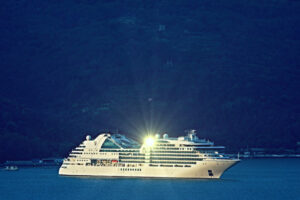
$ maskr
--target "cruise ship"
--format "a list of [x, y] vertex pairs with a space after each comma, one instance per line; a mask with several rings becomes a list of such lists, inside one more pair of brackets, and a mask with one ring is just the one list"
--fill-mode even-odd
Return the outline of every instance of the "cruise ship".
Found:
[[168, 137], [167, 133], [162, 135], [162, 137], [158, 134], [146, 137], [142, 145], [135, 141], [123, 135], [117, 134], [104, 133], [99, 135], [93, 140], [89, 134], [84, 141], [79, 146], [72, 150], [68, 157], [64, 160], [62, 165], [59, 170], [59, 175], [84, 176], [129, 177], [178, 178], [220, 178], [225, 171], [237, 163], [239, 159], [227, 157], [223, 152], [225, 146], [215, 146], [213, 142], [205, 139], [199, 139], [196, 135], [195, 129], [187, 132], [187, 136], [177, 137]]

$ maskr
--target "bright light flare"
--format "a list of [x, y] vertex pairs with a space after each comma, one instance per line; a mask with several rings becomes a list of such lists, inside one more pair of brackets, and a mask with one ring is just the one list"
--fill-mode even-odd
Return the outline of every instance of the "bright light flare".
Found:
[[148, 147], [153, 147], [155, 142], [154, 138], [150, 137], [147, 137], [145, 140], [145, 145]]

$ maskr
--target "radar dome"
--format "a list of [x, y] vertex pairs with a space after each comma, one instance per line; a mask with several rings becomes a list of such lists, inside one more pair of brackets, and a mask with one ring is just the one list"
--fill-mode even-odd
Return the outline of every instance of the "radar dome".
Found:
[[158, 139], [160, 138], [160, 134], [155, 134], [155, 138]]
[[87, 141], [91, 140], [91, 136], [89, 135], [87, 135], [86, 138]]
[[163, 134], [163, 138], [166, 139], [168, 138], [168, 134]]

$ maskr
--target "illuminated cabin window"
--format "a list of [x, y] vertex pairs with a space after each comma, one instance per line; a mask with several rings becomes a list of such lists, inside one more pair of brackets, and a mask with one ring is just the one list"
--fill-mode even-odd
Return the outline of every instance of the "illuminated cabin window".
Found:
[[183, 167], [183, 165], [174, 165], [174, 167]]
[[154, 150], [150, 152], [153, 153], [188, 153], [188, 154], [192, 153], [196, 153], [196, 151], [160, 151]]
[[163, 164], [161, 163], [166, 164], [196, 164], [196, 162], [184, 162], [174, 161], [176, 162], [170, 161], [151, 161], [151, 163]]
[[173, 146], [174, 148], [175, 144], [158, 144], [155, 146]]
[[180, 161], [184, 160], [188, 160], [189, 161], [190, 160], [201, 161], [204, 159], [200, 158], [183, 158], [177, 157], [179, 158], [175, 157], [177, 158], [163, 157], [151, 157], [151, 160], [180, 160]]
[[175, 157], [173, 156], [184, 157], [199, 157], [199, 155], [195, 154], [174, 154], [176, 153], [172, 154], [156, 154], [152, 153], [151, 156], [157, 156], [166, 157], [164, 156], [173, 157], [171, 156]]
[[145, 157], [121, 157], [121, 156], [118, 158], [123, 159], [145, 159]]

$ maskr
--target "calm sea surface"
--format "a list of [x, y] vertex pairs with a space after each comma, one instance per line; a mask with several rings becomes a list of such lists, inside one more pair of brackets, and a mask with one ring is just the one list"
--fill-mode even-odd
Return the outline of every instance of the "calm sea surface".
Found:
[[160, 199], [178, 199], [182, 200], [189, 199], [201, 199], [205, 200], [216, 199], [252, 199], [277, 200], [281, 199], [292, 200], [296, 199], [300, 200], [300, 159], [255, 159], [251, 160], [244, 160], [226, 172], [220, 180], [199, 180], [177, 179], [154, 179], [132, 178], [94, 178], [62, 177], [57, 174], [58, 168], [22, 168], [18, 171], [0, 171], [0, 200], [19, 199], [29, 200], [40, 199], [58, 199], [67, 200], [82, 199], [86, 200], [107, 199], [139, 199], [149, 199], [153, 200]]

